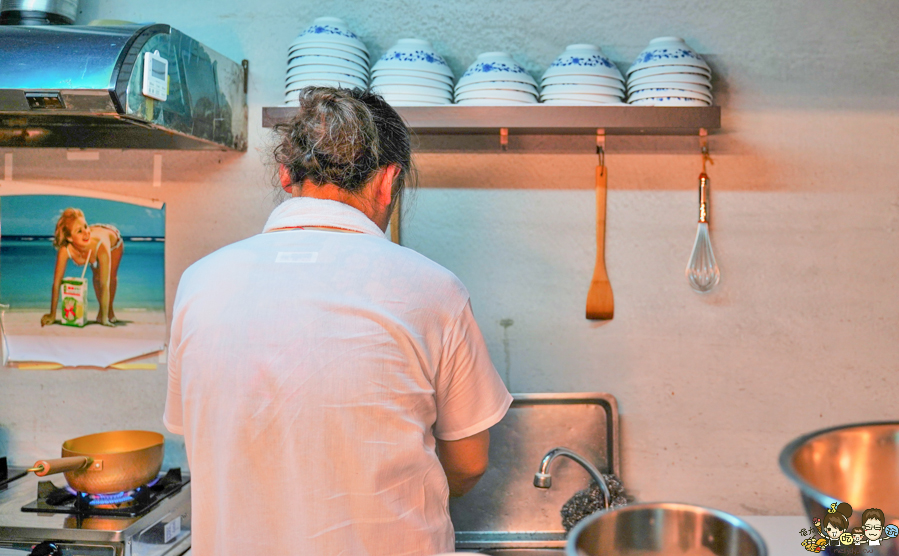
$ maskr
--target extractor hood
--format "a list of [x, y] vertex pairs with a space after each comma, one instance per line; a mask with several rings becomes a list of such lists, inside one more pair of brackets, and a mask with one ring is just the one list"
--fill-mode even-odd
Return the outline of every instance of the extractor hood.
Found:
[[0, 26], [0, 147], [24, 147], [219, 150], [247, 151], [246, 61], [239, 65], [166, 24], [149, 24], [108, 27], [55, 25], [39, 26]]

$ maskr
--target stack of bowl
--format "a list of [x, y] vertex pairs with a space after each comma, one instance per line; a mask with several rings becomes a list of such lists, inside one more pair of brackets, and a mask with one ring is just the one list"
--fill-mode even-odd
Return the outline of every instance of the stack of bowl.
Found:
[[450, 104], [452, 100], [453, 74], [445, 60], [438, 54], [427, 40], [415, 39], [401, 39], [372, 66], [372, 91], [379, 94], [390, 104], [396, 106], [429, 106]]
[[455, 88], [455, 103], [461, 105], [486, 106], [534, 104], [538, 102], [537, 84], [531, 75], [508, 54], [503, 52], [489, 52], [480, 54], [459, 80]]
[[708, 106], [712, 104], [711, 83], [711, 72], [705, 61], [679, 37], [661, 37], [652, 40], [628, 70], [627, 90], [629, 104], [640, 106]]
[[347, 26], [341, 19], [332, 17], [322, 17], [314, 20], [312, 25], [299, 34], [289, 47], [285, 102], [289, 106], [297, 105], [298, 92], [306, 86], [323, 86], [367, 89], [369, 77], [369, 54], [365, 45]]
[[564, 52], [552, 63], [543, 76], [541, 84], [541, 102], [550, 105], [581, 105], [622, 104], [625, 94], [625, 81], [619, 70], [597, 46], [585, 44], [568, 45]]

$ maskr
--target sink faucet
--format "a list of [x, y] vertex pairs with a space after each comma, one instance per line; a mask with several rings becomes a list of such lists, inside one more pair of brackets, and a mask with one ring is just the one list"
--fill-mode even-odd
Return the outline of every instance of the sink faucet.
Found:
[[573, 460], [581, 465], [590, 474], [592, 478], [598, 485], [603, 495], [605, 509], [610, 508], [611, 498], [609, 488], [601, 474], [594, 465], [578, 454], [567, 448], [562, 447], [558, 447], [549, 451], [542, 459], [539, 470], [534, 477], [534, 486], [538, 488], [549, 489], [552, 484], [552, 478], [549, 472], [549, 468], [552, 462], [556, 457], [563, 456]]

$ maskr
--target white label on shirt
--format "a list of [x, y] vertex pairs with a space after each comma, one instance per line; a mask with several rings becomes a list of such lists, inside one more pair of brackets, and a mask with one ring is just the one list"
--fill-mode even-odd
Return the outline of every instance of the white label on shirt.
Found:
[[313, 263], [317, 261], [318, 252], [278, 252], [275, 262], [278, 263]]

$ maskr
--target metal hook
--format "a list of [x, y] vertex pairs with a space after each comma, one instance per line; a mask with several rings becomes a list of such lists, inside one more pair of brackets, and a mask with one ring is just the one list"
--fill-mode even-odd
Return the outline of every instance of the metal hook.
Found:
[[598, 156], [598, 163], [601, 168], [604, 168], [605, 164], [604, 165], [605, 155], [604, 151], [605, 141], [605, 136], [604, 129], [597, 129], [596, 140], [596, 152]]
[[703, 128], [699, 130], [700, 144], [700, 149], [702, 157], [702, 173], [704, 174], [706, 171], [706, 163], [714, 165], [714, 162], [709, 153], [708, 141], [707, 136], [707, 130]]

